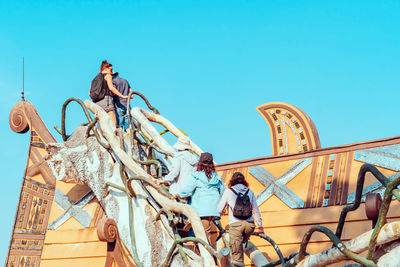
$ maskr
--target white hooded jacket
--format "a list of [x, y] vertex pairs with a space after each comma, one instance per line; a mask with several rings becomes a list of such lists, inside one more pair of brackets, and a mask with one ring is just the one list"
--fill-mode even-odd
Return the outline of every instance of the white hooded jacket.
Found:
[[164, 182], [169, 182], [171, 183], [169, 191], [171, 194], [175, 194], [183, 189], [188, 183], [192, 175], [196, 170], [197, 165], [198, 161], [198, 158], [187, 150], [183, 151], [178, 151], [174, 156], [172, 160], [172, 165], [170, 173], [164, 177]]
[[[218, 208], [218, 213], [222, 213], [224, 209], [228, 206], [229, 210], [229, 224], [239, 221], [244, 221], [233, 216], [233, 210], [236, 202], [237, 196], [230, 189], [226, 189], [219, 203]], [[255, 217], [258, 228], [263, 228], [262, 220], [261, 216], [254, 193], [251, 189], [247, 192], [252, 206], [252, 212], [254, 216], [252, 216], [245, 221], [254, 222]], [[231, 187], [237, 192], [244, 194], [249, 188], [242, 184], [237, 184]]]

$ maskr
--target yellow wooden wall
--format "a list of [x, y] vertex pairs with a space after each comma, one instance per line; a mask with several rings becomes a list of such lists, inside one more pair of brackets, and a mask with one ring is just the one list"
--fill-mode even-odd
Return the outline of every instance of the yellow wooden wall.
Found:
[[[59, 267], [66, 266], [104, 266], [107, 255], [107, 242], [100, 241], [97, 235], [96, 224], [98, 220], [105, 216], [103, 209], [99, 204], [96, 198], [94, 198], [81, 209], [92, 217], [89, 227], [85, 227], [76, 219], [72, 216], [61, 225], [53, 230], [47, 230], [46, 236], [44, 242], [44, 246], [41, 258], [40, 266], [55, 266]], [[87, 186], [79, 185], [57, 181], [56, 188], [71, 199], [73, 202], [77, 202], [86, 193], [90, 190]], [[66, 212], [63, 208], [54, 201], [51, 211], [49, 221], [52, 222]]]
[[[379, 142], [367, 145], [363, 144], [349, 148], [337, 148], [323, 149], [297, 155], [289, 155], [278, 157], [272, 157], [221, 164], [217, 166], [217, 170], [227, 184], [234, 171], [240, 171], [245, 175], [250, 187], [257, 196], [267, 187], [256, 179], [251, 170], [261, 167], [270, 173], [277, 181], [287, 174], [296, 163], [305, 162], [298, 173], [286, 184], [287, 188], [303, 201], [303, 207], [291, 208], [282, 200], [274, 194], [259, 205], [266, 234], [272, 238], [280, 248], [285, 256], [289, 255], [294, 252], [298, 252], [303, 235], [313, 225], [323, 225], [335, 232], [342, 208], [346, 205], [348, 195], [355, 192], [359, 169], [365, 162], [354, 159], [354, 154], [368, 152], [376, 148], [381, 149], [387, 148], [391, 151], [398, 149], [400, 138], [396, 138], [394, 145], [382, 146]], [[371, 223], [365, 215], [364, 202], [357, 210], [348, 213], [341, 240], [347, 241], [371, 229]], [[319, 233], [315, 233], [312, 238], [307, 248], [307, 252], [314, 254], [329, 248], [333, 245], [327, 237]], [[264, 240], [253, 236], [251, 240], [264, 253], [271, 262], [279, 259], [272, 246]], [[393, 201], [388, 216], [388, 221], [400, 220], [400, 206], [397, 201]], [[396, 170], [376, 166], [387, 177], [394, 174]], [[372, 175], [367, 173], [364, 186], [378, 182]], [[226, 226], [228, 217], [224, 216], [221, 222]], [[343, 266], [342, 262], [336, 266]]]

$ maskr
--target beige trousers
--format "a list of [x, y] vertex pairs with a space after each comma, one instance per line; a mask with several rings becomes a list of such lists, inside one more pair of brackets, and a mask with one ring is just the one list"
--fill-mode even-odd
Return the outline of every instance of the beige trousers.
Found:
[[212, 216], [208, 216], [206, 217], [201, 217], [201, 221], [204, 228], [210, 245], [215, 248], [215, 243], [218, 236], [218, 232], [216, 227], [213, 221], [216, 217]]
[[240, 222], [236, 222], [229, 225], [229, 242], [231, 253], [231, 259], [239, 263], [244, 264], [243, 247], [243, 243], [247, 242], [250, 237], [254, 231], [255, 229], [255, 224], [252, 222], [242, 221], [238, 221]]

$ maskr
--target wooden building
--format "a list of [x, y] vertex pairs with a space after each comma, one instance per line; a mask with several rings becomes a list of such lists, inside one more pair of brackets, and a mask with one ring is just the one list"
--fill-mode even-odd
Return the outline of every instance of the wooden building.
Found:
[[[256, 108], [270, 126], [272, 149], [272, 156], [219, 164], [217, 170], [227, 182], [235, 171], [241, 171], [246, 177], [252, 190], [256, 193], [266, 232], [277, 244], [285, 256], [298, 251], [301, 239], [311, 225], [321, 224], [335, 231], [342, 207], [353, 202], [359, 169], [365, 162], [374, 165], [387, 177], [391, 177], [400, 170], [400, 136], [335, 147], [321, 148], [317, 130], [311, 119], [300, 109], [284, 103], [269, 103]], [[32, 104], [26, 101], [21, 101], [15, 105], [10, 114], [10, 128], [19, 133], [30, 131], [30, 144], [25, 172], [7, 259], [7, 266], [102, 266], [106, 265], [125, 266], [133, 265], [132, 259], [124, 246], [117, 239], [116, 248], [111, 248], [97, 232], [96, 225], [106, 216], [102, 208], [88, 186], [62, 182], [55, 179], [51, 171], [45, 163], [46, 150], [45, 145], [56, 141], [40, 118]], [[342, 236], [343, 241], [349, 240], [371, 229], [371, 222], [366, 217], [363, 203], [359, 209], [348, 214]], [[308, 253], [314, 254], [332, 246], [328, 238], [321, 234], [315, 234], [307, 248]], [[273, 261], [279, 259], [271, 245], [257, 237], [250, 238], [269, 260]], [[383, 192], [381, 185], [372, 175], [366, 175], [364, 195], [370, 192]], [[392, 202], [387, 221], [400, 220], [400, 207], [398, 203]], [[227, 223], [226, 215], [222, 220], [223, 224]]]

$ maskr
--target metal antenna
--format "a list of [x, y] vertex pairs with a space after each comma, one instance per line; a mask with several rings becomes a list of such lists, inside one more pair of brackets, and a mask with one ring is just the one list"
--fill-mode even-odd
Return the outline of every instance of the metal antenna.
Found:
[[23, 64], [22, 68], [23, 66], [22, 71], [22, 89], [23, 89], [21, 93], [23, 102], [25, 100], [24, 97], [24, 56], [23, 58]]

